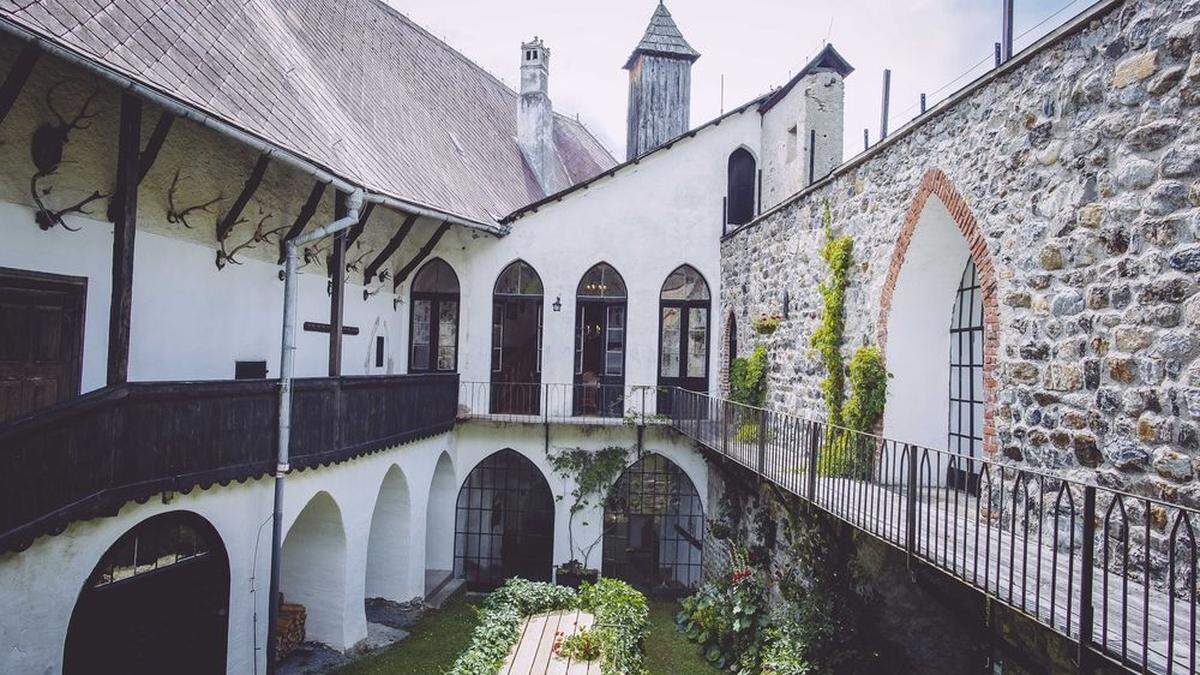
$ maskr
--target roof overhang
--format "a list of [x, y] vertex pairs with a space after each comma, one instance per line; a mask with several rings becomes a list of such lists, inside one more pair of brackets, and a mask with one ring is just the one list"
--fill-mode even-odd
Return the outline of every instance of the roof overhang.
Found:
[[765, 113], [786, 96], [797, 83], [806, 76], [819, 72], [835, 72], [844, 79], [855, 70], [834, 48], [831, 44], [826, 44], [822, 50], [792, 78], [783, 86], [771, 93], [759, 108], [759, 113]]

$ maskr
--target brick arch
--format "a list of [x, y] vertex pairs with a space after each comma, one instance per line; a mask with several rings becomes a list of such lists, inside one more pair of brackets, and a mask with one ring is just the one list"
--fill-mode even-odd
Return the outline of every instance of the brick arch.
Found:
[[932, 167], [923, 176], [898, 235], [881, 296], [878, 335], [879, 346], [885, 355], [891, 306], [896, 284], [918, 222], [930, 195], [935, 195], [946, 207], [959, 231], [966, 241], [971, 258], [975, 263], [980, 280], [984, 317], [984, 449], [987, 454], [995, 454], [997, 447], [994, 420], [996, 396], [996, 367], [999, 329], [996, 273], [991, 253], [977, 221], [966, 202], [943, 171]]

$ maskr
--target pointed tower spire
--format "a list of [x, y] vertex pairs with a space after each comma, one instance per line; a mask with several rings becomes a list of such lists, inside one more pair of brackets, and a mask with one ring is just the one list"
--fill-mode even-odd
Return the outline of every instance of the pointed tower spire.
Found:
[[630, 72], [630, 83], [627, 120], [627, 158], [632, 159], [687, 131], [689, 127], [690, 109], [690, 65], [701, 56], [686, 40], [662, 0], [659, 1], [644, 34], [623, 67]]

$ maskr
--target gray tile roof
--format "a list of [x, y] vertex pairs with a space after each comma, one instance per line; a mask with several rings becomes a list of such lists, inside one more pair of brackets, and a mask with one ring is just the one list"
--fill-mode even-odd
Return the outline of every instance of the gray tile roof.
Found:
[[661, 0], [653, 14], [643, 37], [627, 61], [625, 68], [631, 68], [638, 53], [646, 53], [673, 56], [693, 61], [699, 58], [701, 54], [690, 46], [675, 23], [670, 13]]
[[[42, 0], [22, 9], [8, 9], [11, 3], [0, 3], [0, 15], [70, 49], [325, 166], [346, 179], [391, 196], [428, 205], [475, 221], [492, 222], [545, 195], [526, 167], [516, 142], [517, 94], [505, 84], [401, 14], [376, 0]], [[561, 165], [572, 184], [588, 178], [616, 164], [609, 151], [576, 120], [556, 114], [554, 136]]]

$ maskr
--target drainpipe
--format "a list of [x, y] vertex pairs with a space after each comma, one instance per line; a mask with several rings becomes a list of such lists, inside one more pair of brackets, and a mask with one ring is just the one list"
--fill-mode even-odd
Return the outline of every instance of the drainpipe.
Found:
[[275, 673], [276, 641], [276, 628], [281, 568], [282, 512], [285, 475], [289, 470], [289, 449], [292, 388], [294, 364], [298, 266], [299, 250], [307, 244], [350, 227], [358, 222], [360, 209], [364, 201], [364, 191], [355, 189], [346, 198], [347, 216], [285, 242], [284, 304], [280, 361], [280, 392], [278, 422], [278, 454], [275, 476], [268, 620], [267, 673]]

